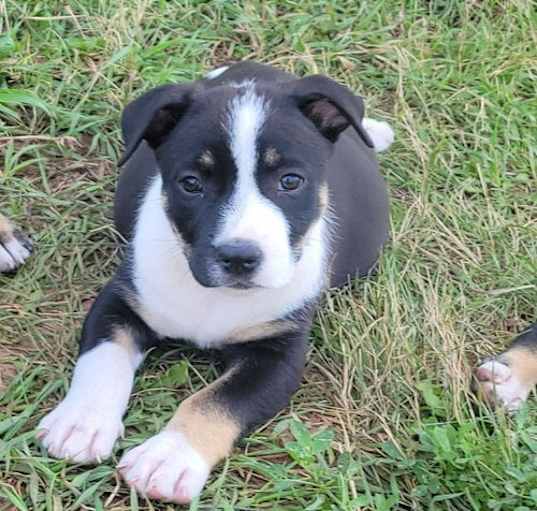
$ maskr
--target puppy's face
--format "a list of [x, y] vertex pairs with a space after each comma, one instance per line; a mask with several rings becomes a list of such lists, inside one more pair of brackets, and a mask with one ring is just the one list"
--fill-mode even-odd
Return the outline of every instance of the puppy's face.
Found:
[[292, 109], [285, 96], [249, 85], [242, 87], [229, 87], [209, 90], [198, 94], [164, 143], [156, 151], [163, 178], [165, 202], [168, 215], [184, 243], [184, 251], [194, 276], [200, 284], [210, 287], [222, 286], [239, 288], [284, 286], [291, 280], [295, 266], [301, 257], [304, 239], [309, 229], [320, 217], [324, 203], [323, 196], [324, 166], [331, 153], [331, 145], [311, 124], [296, 107]]
[[308, 250], [308, 232], [320, 218], [326, 206], [325, 166], [333, 150], [333, 145], [340, 133], [352, 123], [367, 144], [373, 146], [362, 130], [363, 103], [347, 89], [324, 77], [317, 76], [278, 85], [246, 83], [206, 88], [193, 85], [172, 85], [154, 89], [126, 107], [121, 124], [126, 144], [125, 162], [144, 138], [155, 152], [163, 180], [163, 200], [167, 214], [180, 238], [193, 275], [200, 284], [207, 287], [254, 288], [279, 288], [289, 283], [304, 250]]

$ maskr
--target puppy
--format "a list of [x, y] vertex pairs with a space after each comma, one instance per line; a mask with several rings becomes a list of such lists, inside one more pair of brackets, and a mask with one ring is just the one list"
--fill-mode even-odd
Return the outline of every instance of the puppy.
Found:
[[127, 106], [121, 118], [125, 149], [115, 203], [116, 227], [128, 241], [125, 256], [115, 276], [99, 294], [84, 324], [79, 355], [68, 396], [38, 425], [38, 435], [52, 456], [88, 464], [108, 457], [123, 429], [122, 423], [136, 371], [146, 350], [165, 338], [188, 341], [201, 348], [218, 350], [226, 366], [224, 374], [212, 384], [184, 401], [163, 430], [123, 456], [118, 467], [126, 482], [145, 496], [184, 504], [200, 493], [212, 467], [229, 454], [234, 442], [286, 406], [301, 381], [312, 317], [323, 289], [343, 285], [353, 278], [370, 272], [388, 235], [388, 202], [386, 186], [378, 170], [374, 147], [386, 148], [394, 137], [389, 125], [364, 118], [364, 102], [343, 86], [323, 76], [297, 77], [264, 65], [246, 62], [212, 71], [205, 79], [193, 83], [156, 87]]
[[32, 244], [28, 237], [25, 235], [12, 224], [9, 219], [0, 213], [0, 272], [14, 272], [29, 256], [32, 249]]

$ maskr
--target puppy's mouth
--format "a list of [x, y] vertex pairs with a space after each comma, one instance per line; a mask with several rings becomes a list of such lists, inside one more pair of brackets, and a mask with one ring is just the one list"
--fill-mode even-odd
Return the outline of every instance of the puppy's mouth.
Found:
[[263, 286], [260, 286], [250, 281], [237, 281], [235, 282], [226, 284], [220, 287], [224, 287], [232, 289], [241, 290], [259, 289]]
[[254, 289], [260, 289], [264, 287], [256, 283], [250, 278], [244, 277], [239, 277], [230, 275], [226, 275], [219, 271], [213, 273], [211, 281], [212, 284], [211, 287], [219, 288], [224, 289], [231, 289], [241, 291], [246, 291]]
[[263, 287], [250, 281], [236, 280], [227, 280], [229, 279], [218, 280], [200, 281], [196, 279], [203, 287], [225, 290], [244, 291], [256, 290], [263, 289]]

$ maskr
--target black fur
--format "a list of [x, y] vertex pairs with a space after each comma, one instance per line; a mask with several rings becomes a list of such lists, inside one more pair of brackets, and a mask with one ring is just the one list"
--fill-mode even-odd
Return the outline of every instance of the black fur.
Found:
[[528, 350], [532, 356], [537, 357], [537, 323], [534, 323], [527, 328], [524, 332], [517, 336], [509, 347], [509, 350], [514, 349], [522, 348]]
[[230, 345], [221, 352], [228, 370], [236, 368], [223, 386], [219, 387], [214, 399], [226, 409], [239, 422], [242, 436], [249, 433], [257, 426], [267, 421], [289, 404], [289, 400], [300, 385], [306, 358], [308, 335], [308, 330], [301, 329], [273, 338], [269, 338], [240, 345]]

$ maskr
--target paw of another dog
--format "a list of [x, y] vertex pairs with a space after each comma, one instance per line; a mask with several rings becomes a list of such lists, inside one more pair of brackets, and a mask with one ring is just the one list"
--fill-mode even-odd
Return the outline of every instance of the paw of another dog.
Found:
[[505, 407], [508, 412], [515, 412], [525, 402], [531, 390], [532, 386], [522, 382], [508, 365], [496, 359], [490, 359], [481, 364], [475, 371], [475, 375], [478, 382], [478, 386], [484, 397], [491, 402], [500, 404]]
[[88, 464], [102, 461], [110, 456], [116, 440], [123, 432], [122, 420], [117, 418], [117, 414], [112, 415], [103, 410], [73, 402], [66, 398], [50, 413], [42, 419], [37, 428], [37, 437], [52, 456], [56, 458], [67, 459], [76, 463]]
[[140, 494], [154, 499], [181, 504], [187, 503], [200, 494], [209, 474], [210, 468], [200, 454], [193, 449], [180, 432], [163, 431], [147, 440], [139, 446], [131, 450], [123, 456], [118, 466], [122, 476], [129, 485], [137, 490]]
[[10, 221], [6, 218], [0, 215], [0, 272], [10, 272], [16, 270], [30, 255], [32, 248], [32, 244], [28, 237], [13, 227]]

